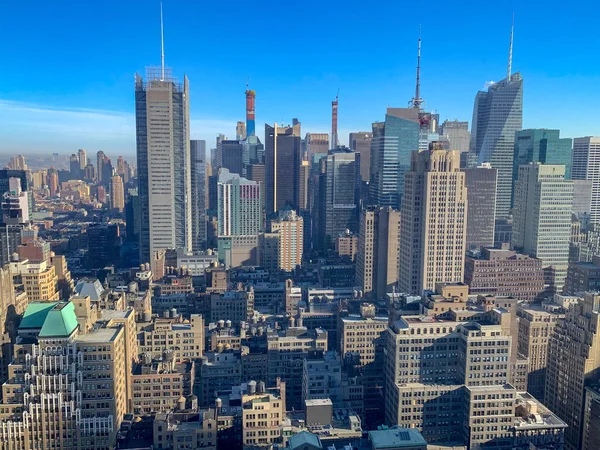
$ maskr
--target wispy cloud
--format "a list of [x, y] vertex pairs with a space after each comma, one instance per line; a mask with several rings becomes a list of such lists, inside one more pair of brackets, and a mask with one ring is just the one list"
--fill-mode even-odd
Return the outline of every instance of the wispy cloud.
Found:
[[[84, 148], [94, 151], [102, 149], [109, 154], [135, 154], [135, 114], [99, 109], [60, 107], [31, 103], [0, 100], [0, 152], [12, 154], [17, 153], [70, 152], [78, 148]], [[196, 139], [205, 139], [210, 147], [220, 132], [232, 137], [235, 131], [236, 121], [231, 120], [191, 118], [191, 138]]]

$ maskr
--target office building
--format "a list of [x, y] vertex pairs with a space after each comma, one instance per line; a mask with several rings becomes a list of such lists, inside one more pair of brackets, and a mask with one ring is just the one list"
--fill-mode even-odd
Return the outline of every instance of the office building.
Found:
[[358, 248], [359, 240], [358, 236], [354, 234], [348, 230], [344, 232], [337, 236], [335, 240], [335, 251], [337, 255], [343, 257], [347, 257], [353, 261], [355, 260]]
[[558, 322], [565, 318], [565, 309], [555, 303], [531, 304], [519, 304], [517, 308], [518, 324], [518, 352], [529, 360], [527, 387], [528, 392], [543, 403], [546, 381], [546, 369], [548, 361], [548, 343]]
[[118, 224], [107, 224], [97, 223], [89, 225], [87, 229], [88, 241], [88, 267], [91, 269], [100, 269], [110, 265], [118, 266], [120, 261], [120, 250], [121, 246], [120, 239], [120, 232]]
[[110, 194], [111, 196], [111, 205], [112, 209], [121, 214], [125, 208], [124, 189], [123, 180], [120, 175], [113, 175], [111, 179], [111, 190]]
[[569, 265], [567, 276], [564, 288], [564, 293], [574, 295], [589, 291], [600, 291], [600, 256], [593, 255], [591, 262], [582, 261], [574, 262]]
[[573, 180], [587, 180], [592, 182], [590, 219], [591, 223], [600, 223], [600, 137], [588, 137], [574, 138], [573, 144], [572, 161], [571, 176]]
[[136, 74], [135, 87], [138, 192], [140, 201], [141, 219], [140, 246], [140, 261], [148, 261], [155, 250], [170, 248], [182, 248], [192, 251], [191, 233], [192, 233], [190, 192], [191, 188], [190, 155], [189, 84], [186, 76], [182, 86], [172, 77], [170, 69], [147, 69], [146, 80]]
[[25, 156], [21, 155], [16, 155], [18, 156], [12, 156], [10, 160], [9, 166], [11, 170], [21, 170], [25, 171], [28, 170], [28, 165], [27, 167]]
[[79, 168], [82, 174], [83, 172], [84, 174], [87, 163], [88, 165], [86, 150], [84, 149], [79, 149], [77, 154], [78, 156]]
[[497, 204], [496, 217], [501, 218], [508, 216], [511, 206], [513, 179], [513, 167], [515, 147], [515, 132], [522, 130], [523, 100], [523, 79], [520, 73], [511, 74], [512, 60], [513, 33], [511, 28], [511, 34], [509, 56], [506, 78], [498, 82], [490, 84], [487, 91], [479, 91], [476, 95], [474, 103], [470, 147], [471, 153], [476, 153], [479, 163], [489, 162], [494, 168], [498, 169], [497, 198]]
[[265, 167], [266, 189], [266, 211], [267, 217], [287, 206], [297, 209], [299, 202], [299, 180], [302, 157], [301, 153], [300, 122], [294, 119], [293, 125], [285, 127], [274, 124], [274, 126], [265, 125]]
[[468, 203], [467, 214], [467, 225], [466, 246], [468, 250], [473, 249], [490, 247], [494, 247], [494, 241], [497, 179], [497, 169], [491, 167], [490, 163], [484, 163], [478, 167], [464, 169]]
[[97, 180], [98, 184], [102, 184], [103, 180], [104, 169], [103, 168], [105, 160], [106, 157], [104, 152], [102, 151], [98, 151], [96, 157], [97, 155], [97, 162], [96, 166], [97, 176]]
[[329, 135], [326, 133], [306, 133], [304, 141], [306, 148], [306, 158], [310, 164], [318, 164], [318, 162], [321, 158], [326, 157], [330, 148], [329, 141]]
[[573, 213], [580, 217], [584, 215], [590, 216], [592, 205], [593, 180], [573, 180], [574, 191], [573, 202]]
[[363, 182], [370, 182], [370, 176], [371, 150], [372, 132], [356, 132], [349, 134], [349, 148], [353, 151], [360, 154], [360, 176]]
[[[116, 435], [124, 415], [127, 411], [127, 390], [129, 379], [127, 372], [127, 359], [131, 357], [130, 343], [126, 324], [111, 320], [98, 321], [96, 327], [88, 332], [78, 327], [78, 315], [93, 315], [93, 311], [76, 309], [75, 303], [34, 302], [29, 305], [19, 326], [13, 361], [8, 368], [12, 379], [3, 385], [2, 410], [3, 445], [9, 448], [69, 448], [88, 449], [111, 448], [116, 445]], [[85, 374], [85, 378], [70, 377], [71, 372]], [[34, 419], [29, 418], [28, 411], [36, 411]], [[31, 389], [36, 389], [39, 395], [30, 395]]]
[[468, 126], [468, 122], [455, 120], [451, 121], [446, 119], [441, 125], [440, 135], [448, 141], [451, 149], [460, 151], [462, 153], [468, 152], [469, 148], [470, 136]]
[[545, 274], [545, 283], [550, 291], [561, 292], [567, 273], [569, 254], [569, 246], [571, 231], [571, 222], [573, 195], [573, 185], [571, 181], [565, 181], [565, 165], [543, 165], [539, 163], [532, 163], [519, 167], [518, 179], [515, 185], [515, 202], [513, 210], [513, 225], [512, 244], [515, 249], [531, 256], [541, 259]]
[[233, 140], [220, 140], [217, 145], [217, 154], [219, 159], [218, 164], [219, 168], [226, 168], [232, 173], [242, 176], [246, 175], [245, 167], [249, 162], [246, 154], [246, 158], [245, 159], [243, 141]]
[[357, 201], [357, 195], [358, 165], [356, 159], [356, 153], [352, 152], [332, 151], [326, 158], [326, 169], [321, 184], [324, 180], [325, 199], [321, 198], [320, 227], [320, 233], [324, 235], [320, 240], [323, 244], [323, 249], [331, 248], [336, 237], [347, 230], [358, 232]]
[[306, 211], [308, 212], [307, 208], [309, 203], [308, 201], [310, 169], [309, 161], [303, 159], [299, 168], [298, 189], [298, 211]]
[[377, 208], [373, 207], [361, 211], [355, 269], [356, 273], [355, 284], [361, 287], [366, 298], [381, 299], [387, 292], [392, 292], [398, 283], [398, 266], [400, 231], [400, 213], [390, 208]]
[[442, 150], [434, 142], [427, 152], [413, 152], [411, 170], [405, 174], [406, 181], [401, 213], [400, 253], [399, 264], [399, 291], [419, 295], [426, 289], [432, 290], [437, 282], [463, 282], [468, 202], [465, 181], [465, 173], [460, 170], [460, 153], [455, 150]]
[[192, 214], [192, 251], [197, 252], [204, 251], [207, 247], [206, 201], [207, 189], [206, 164], [206, 142], [202, 140], [191, 140], [190, 144], [191, 166], [191, 193], [190, 198]]
[[140, 321], [137, 326], [138, 328], [137, 337], [140, 354], [149, 354], [152, 359], [156, 359], [160, 358], [165, 350], [171, 350], [173, 361], [178, 361], [188, 359], [197, 359], [202, 357], [204, 350], [204, 325], [203, 316], [196, 314], [191, 314], [189, 322], [184, 323], [180, 323], [179, 318], [154, 318], [150, 321]]
[[279, 252], [278, 263], [279, 269], [287, 272], [291, 272], [301, 265], [303, 253], [303, 233], [304, 225], [302, 217], [297, 215], [296, 212], [290, 209], [285, 209], [280, 211], [277, 219], [271, 222], [271, 233], [278, 233], [278, 244]]
[[420, 131], [419, 110], [414, 108], [388, 108], [384, 122], [373, 123], [372, 130], [369, 195], [371, 204], [382, 207], [388, 206], [399, 210], [404, 187], [404, 174], [410, 170], [410, 163], [411, 153], [419, 149], [419, 137]]
[[262, 230], [262, 208], [260, 186], [259, 184], [241, 177], [225, 168], [221, 168], [219, 176], [218, 187], [218, 235], [222, 237], [240, 235], [251, 235], [256, 234]]
[[582, 442], [581, 448], [584, 450], [592, 450], [600, 447], [600, 386], [595, 383], [589, 386], [586, 386], [584, 412], [584, 418]]
[[83, 177], [79, 167], [79, 162], [78, 155], [76, 154], [71, 154], [70, 158], [69, 159], [69, 169], [70, 179], [75, 180], [83, 179]]
[[600, 362], [597, 356], [600, 346], [600, 335], [598, 331], [600, 327], [600, 296], [596, 293], [585, 293], [583, 299], [568, 309], [563, 320], [558, 321], [549, 340], [547, 362], [545, 392], [545, 403], [559, 417], [567, 423], [568, 427], [565, 434], [565, 450], [577, 450], [583, 448], [581, 440], [583, 431], [585, 394], [585, 385], [597, 380], [594, 376], [600, 368]]
[[535, 301], [544, 291], [544, 273], [541, 260], [509, 250], [507, 244], [501, 249], [485, 248], [477, 252], [471, 252], [467, 254], [465, 264], [465, 273], [464, 282], [468, 285], [470, 294], [490, 295], [516, 298], [525, 301]]
[[246, 138], [246, 123], [243, 121], [238, 121], [236, 125], [236, 140], [245, 140]]
[[565, 179], [571, 179], [571, 166], [573, 142], [572, 138], [560, 138], [560, 130], [538, 129], [526, 129], [517, 132], [515, 138], [513, 182], [517, 182], [519, 166], [528, 164], [532, 162], [538, 162], [551, 165], [564, 165], [566, 169], [565, 174]]

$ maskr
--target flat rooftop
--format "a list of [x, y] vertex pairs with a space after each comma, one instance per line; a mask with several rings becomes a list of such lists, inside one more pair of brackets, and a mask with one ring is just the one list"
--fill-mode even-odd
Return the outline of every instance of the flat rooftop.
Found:
[[413, 428], [407, 428], [393, 427], [389, 429], [369, 431], [369, 438], [372, 444], [373, 449], [393, 449], [406, 447], [423, 446], [427, 446], [427, 443], [419, 431]]
[[93, 330], [86, 334], [79, 334], [75, 340], [76, 343], [102, 343], [111, 342], [115, 340], [121, 330], [121, 327], [113, 327], [109, 328], [100, 328]]

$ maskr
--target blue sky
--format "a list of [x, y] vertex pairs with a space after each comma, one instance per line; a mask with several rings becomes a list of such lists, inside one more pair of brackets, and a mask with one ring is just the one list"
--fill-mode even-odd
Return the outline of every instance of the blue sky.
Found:
[[[206, 139], [211, 147], [218, 132], [234, 137], [236, 120], [244, 120], [244, 91], [247, 76], [257, 93], [257, 131], [261, 136], [265, 122], [290, 122], [295, 116], [303, 123], [302, 132], [330, 132], [330, 104], [340, 88], [339, 128], [341, 142], [346, 143], [348, 131], [369, 130], [372, 122], [383, 119], [386, 106], [405, 106], [413, 95], [417, 35], [422, 24], [422, 97], [427, 100], [427, 109], [439, 112], [441, 118], [471, 120], [474, 94], [487, 82], [505, 77], [511, 15], [515, 11], [515, 36], [513, 69], [524, 75], [524, 127], [560, 128], [564, 136], [600, 135], [600, 72], [598, 23], [599, 3], [591, 0], [575, 2], [516, 2], [434, 1], [296, 1], [292, 2], [164, 0], [165, 43], [166, 63], [180, 79], [185, 72], [190, 80], [191, 94], [192, 138]], [[68, 154], [83, 146], [91, 153], [101, 149], [111, 156], [135, 154], [133, 74], [160, 62], [159, 0], [73, 0], [67, 1], [5, 0], [0, 17], [0, 37], [3, 43], [0, 77], [0, 152], [5, 154], [59, 152]]]

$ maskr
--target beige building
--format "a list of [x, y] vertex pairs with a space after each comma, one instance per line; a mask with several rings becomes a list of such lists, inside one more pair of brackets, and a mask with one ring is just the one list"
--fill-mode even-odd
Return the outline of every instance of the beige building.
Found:
[[338, 337], [340, 341], [340, 354], [342, 358], [352, 355], [356, 357], [360, 365], [366, 365], [375, 361], [376, 354], [380, 353], [383, 348], [381, 336], [388, 326], [388, 321], [387, 317], [377, 317], [375, 313], [375, 306], [364, 302], [361, 306], [361, 315], [349, 315], [344, 317], [340, 317], [338, 328]]
[[182, 361], [188, 359], [197, 359], [202, 357], [204, 350], [204, 325], [203, 316], [196, 314], [191, 314], [190, 319], [182, 322], [179, 318], [175, 319], [163, 318], [154, 318], [149, 322], [139, 322], [137, 325], [137, 338], [139, 346], [139, 352], [149, 354], [151, 358], [159, 358], [163, 353], [167, 349], [173, 352], [173, 361]]
[[520, 304], [517, 308], [517, 314], [519, 318], [518, 345], [518, 352], [529, 359], [528, 390], [534, 397], [543, 402], [546, 379], [546, 371], [548, 360], [548, 351], [549, 341], [554, 332], [556, 324], [565, 318], [565, 310], [558, 305], [550, 303], [540, 304]]
[[392, 292], [398, 281], [398, 273], [400, 213], [390, 208], [374, 208], [363, 210], [360, 215], [358, 246], [356, 257], [355, 280], [356, 285], [362, 287], [364, 295], [368, 298], [380, 299], [387, 293]]
[[124, 415], [127, 411], [126, 370], [127, 339], [123, 324], [106, 321], [98, 322], [96, 327], [88, 333], [80, 332], [73, 303], [37, 302], [29, 304], [19, 327], [13, 361], [9, 367], [9, 381], [3, 385], [3, 403], [0, 409], [0, 436], [6, 448], [33, 449], [70, 448], [99, 450], [113, 447], [116, 443], [116, 434]]
[[340, 256], [348, 256], [353, 262], [356, 256], [358, 245], [358, 237], [354, 235], [348, 230], [345, 233], [337, 237], [335, 241], [335, 252]]
[[584, 298], [567, 311], [564, 319], [557, 322], [553, 334], [549, 340], [547, 362], [545, 392], [544, 396], [546, 405], [570, 426], [565, 432], [565, 449], [570, 450], [577, 450], [582, 448], [581, 438], [583, 430], [583, 415], [585, 396], [584, 386], [595, 379], [597, 373], [600, 368], [600, 332], [600, 295], [593, 293], [585, 293]]
[[153, 449], [188, 450], [191, 448], [207, 450], [217, 450], [217, 420], [222, 418], [214, 408], [197, 412], [178, 412], [157, 414], [153, 423]]
[[279, 269], [288, 272], [292, 272], [302, 263], [303, 247], [303, 226], [304, 228], [303, 218], [299, 216], [292, 210], [284, 210], [279, 212], [279, 218], [271, 222], [271, 233], [279, 233], [279, 256], [278, 261]]
[[460, 152], [455, 150], [442, 150], [441, 144], [431, 143], [429, 151], [413, 152], [410, 171], [405, 174], [405, 185], [401, 213], [400, 253], [402, 256], [399, 260], [399, 287], [401, 292], [420, 294], [427, 289], [432, 290], [438, 282], [463, 282], [466, 245], [467, 191], [465, 184], [465, 174], [460, 169]]
[[168, 412], [174, 409], [179, 409], [182, 402], [185, 406], [185, 398], [193, 393], [194, 375], [194, 364], [190, 361], [175, 362], [172, 352], [165, 351], [162, 360], [150, 360], [149, 355], [144, 354], [141, 361], [134, 365], [132, 379], [133, 403], [133, 413], [137, 415], [149, 415], [153, 413]]
[[[282, 435], [282, 426], [285, 419], [286, 406], [286, 389], [285, 382], [279, 381], [274, 388], [266, 388], [265, 382], [251, 381], [239, 387], [239, 393], [243, 410], [242, 417], [243, 443], [244, 447], [270, 447], [274, 444], [279, 442]], [[234, 388], [233, 396], [237, 393]]]
[[113, 210], [117, 210], [120, 214], [124, 211], [125, 204], [123, 178], [119, 175], [113, 175], [111, 181], [111, 193], [110, 191], [111, 199], [111, 206]]
[[14, 278], [15, 284], [23, 284], [30, 302], [48, 301], [55, 301], [59, 300], [61, 296], [58, 287], [58, 277], [54, 266], [45, 261], [34, 263], [27, 260], [10, 263], [12, 273]]

